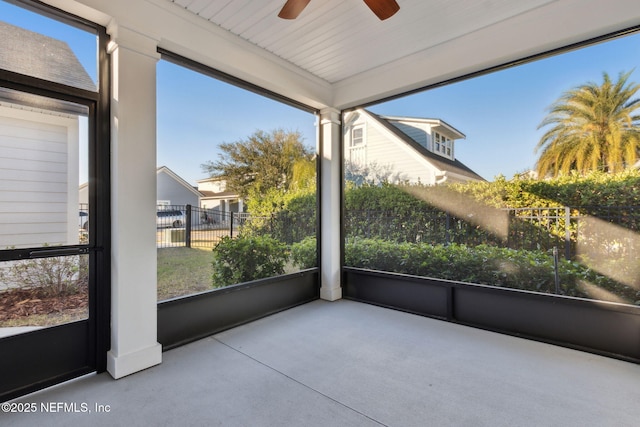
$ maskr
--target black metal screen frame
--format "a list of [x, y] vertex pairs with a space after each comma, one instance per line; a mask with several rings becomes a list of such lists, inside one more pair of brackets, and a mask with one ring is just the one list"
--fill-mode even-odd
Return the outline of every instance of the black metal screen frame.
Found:
[[[192, 295], [188, 295], [158, 303], [158, 340], [162, 345], [164, 351], [216, 333], [319, 298], [319, 268], [315, 267], [304, 271], [267, 278]], [[165, 49], [157, 48], [162, 59], [179, 66], [314, 115], [318, 124], [316, 138], [322, 141], [323, 133], [320, 123], [320, 110], [236, 77]], [[320, 202], [322, 172], [321, 168], [322, 144], [318, 143], [316, 149], [316, 217], [317, 261], [319, 266], [321, 259], [320, 242], [322, 213]]]
[[[345, 266], [345, 254], [344, 159], [342, 159], [341, 232], [342, 285], [344, 298], [497, 332], [576, 349], [640, 364], [640, 311], [636, 307], [600, 301], [533, 293], [526, 291], [414, 276]], [[356, 106], [343, 109], [342, 114], [386, 102], [478, 77], [640, 32], [640, 24], [630, 27], [474, 72]], [[576, 330], [566, 326], [567, 316], [557, 312], [559, 307], [565, 307], [580, 320], [592, 323], [593, 336], [582, 335], [576, 339]], [[517, 310], [527, 311], [532, 318], [522, 320], [521, 313]], [[630, 343], [619, 329], [626, 331], [634, 341]], [[344, 134], [341, 133], [341, 154], [344, 154]], [[474, 296], [483, 303], [474, 308]], [[557, 331], [553, 330], [556, 324], [563, 326]], [[510, 304], [519, 304], [515, 310]], [[601, 324], [596, 323], [593, 319], [601, 320]]]
[[[0, 364], [13, 363], [17, 370], [29, 360], [36, 366], [43, 366], [39, 377], [31, 372], [25, 372], [22, 383], [0, 389], [0, 400], [7, 400], [91, 372], [102, 372], [106, 370], [108, 351], [110, 347], [110, 244], [111, 240], [110, 209], [110, 59], [107, 53], [108, 36], [105, 28], [37, 1], [9, 1], [19, 6], [75, 27], [96, 34], [98, 41], [98, 87], [96, 92], [82, 89], [5, 70], [0, 70], [0, 86], [26, 93], [83, 105], [88, 108], [89, 207], [89, 242], [85, 244], [35, 248], [0, 250], [1, 261], [89, 254], [89, 316], [87, 320], [74, 322], [1, 339], [4, 357], [0, 357]], [[69, 360], [58, 359], [42, 361], [37, 358], [47, 354], [47, 346], [60, 346], [66, 339], [65, 328], [87, 338], [87, 347], [78, 351], [78, 355]], [[34, 354], [22, 359], [16, 359], [16, 353], [26, 345], [27, 340], [32, 340]]]

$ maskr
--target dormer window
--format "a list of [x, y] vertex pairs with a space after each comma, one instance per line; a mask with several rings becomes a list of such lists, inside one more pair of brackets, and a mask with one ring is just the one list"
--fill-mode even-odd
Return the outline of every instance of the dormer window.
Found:
[[453, 141], [449, 138], [439, 133], [434, 131], [433, 134], [433, 151], [446, 157], [452, 158], [453, 146]]

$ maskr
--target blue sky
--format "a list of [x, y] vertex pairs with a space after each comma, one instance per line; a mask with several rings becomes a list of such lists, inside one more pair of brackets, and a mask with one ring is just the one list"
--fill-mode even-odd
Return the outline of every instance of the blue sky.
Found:
[[219, 152], [216, 147], [222, 143], [244, 140], [257, 130], [269, 131], [280, 128], [285, 130], [298, 131], [303, 134], [305, 144], [315, 148], [315, 115], [255, 94], [165, 61], [159, 61], [157, 68], [158, 72], [157, 81], [158, 92], [157, 105], [157, 161], [159, 166], [167, 166], [191, 183], [209, 176], [201, 170], [200, 165], [210, 160], [217, 160]]
[[[463, 132], [467, 138], [456, 143], [456, 157], [488, 180], [500, 174], [510, 178], [516, 173], [528, 170], [536, 164], [535, 147], [543, 131], [537, 129], [549, 106], [566, 90], [589, 81], [600, 82], [605, 71], [615, 78], [619, 74], [636, 68], [640, 57], [640, 35], [615, 40], [439, 88], [369, 107], [374, 112], [382, 115], [440, 118]], [[174, 65], [161, 61], [158, 66], [158, 161], [186, 176], [203, 162], [181, 154], [182, 144], [175, 144], [171, 141], [189, 141], [190, 147], [203, 155], [197, 159], [213, 160], [218, 156], [215, 147], [222, 142], [231, 142], [245, 138], [257, 129], [267, 130], [281, 128], [301, 131], [310, 145], [315, 142], [315, 118], [311, 115]], [[629, 80], [640, 82], [640, 70], [636, 70]], [[185, 127], [172, 125], [172, 120], [185, 124]], [[193, 111], [206, 112], [199, 115]]]
[[[566, 90], [589, 81], [601, 83], [603, 71], [615, 78], [621, 72], [636, 69], [629, 80], [640, 83], [640, 34], [596, 45], [513, 68], [369, 107], [371, 111], [382, 115], [440, 118], [463, 132], [468, 137], [456, 143], [456, 157], [489, 181], [500, 174], [509, 178], [534, 166], [536, 158], [534, 149], [543, 131], [536, 129], [546, 114], [546, 108]], [[315, 145], [315, 119], [313, 115], [279, 103], [161, 60], [158, 64], [158, 137], [157, 164], [169, 167], [190, 183], [206, 177], [199, 166], [204, 162], [218, 158], [218, 144], [244, 139], [258, 129], [268, 131], [278, 128], [301, 131], [308, 145]], [[0, 1], [0, 19], [68, 42], [91, 76], [95, 79], [95, 38], [88, 34], [37, 16]]]
[[585, 48], [443, 87], [371, 107], [370, 109], [378, 114], [415, 116], [442, 119], [464, 133], [467, 138], [456, 143], [456, 157], [486, 179], [491, 180], [500, 173], [510, 179], [514, 174], [534, 167], [536, 159], [535, 148], [544, 131], [536, 129], [547, 113], [546, 109], [565, 91], [590, 81], [602, 83], [602, 73], [607, 72], [615, 81], [619, 73], [635, 69], [629, 81], [640, 82], [640, 35], [634, 35]]

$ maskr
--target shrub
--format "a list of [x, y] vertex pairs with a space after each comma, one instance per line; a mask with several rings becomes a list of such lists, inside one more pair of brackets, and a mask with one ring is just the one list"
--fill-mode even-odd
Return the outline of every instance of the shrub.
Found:
[[[349, 266], [480, 284], [549, 293], [555, 293], [555, 279], [554, 260], [552, 255], [542, 251], [516, 250], [483, 245], [473, 247], [455, 244], [447, 245], [433, 245], [422, 243], [397, 243], [379, 239], [351, 239], [346, 242], [345, 253], [345, 265]], [[560, 282], [560, 293], [564, 295], [629, 303], [638, 303], [640, 296], [634, 288], [597, 273], [585, 265], [560, 259], [558, 266]]]
[[[495, 182], [480, 182], [439, 186], [408, 185], [398, 186], [389, 185], [352, 187], [346, 189], [344, 224], [346, 236], [369, 239], [376, 238], [399, 242], [427, 242], [433, 244], [453, 243], [471, 245], [487, 244], [529, 250], [567, 247], [571, 256], [575, 255], [576, 245], [595, 244], [600, 248], [625, 245], [625, 251], [633, 251], [634, 236], [640, 228], [640, 208], [637, 203], [640, 192], [640, 171], [628, 171], [616, 175], [596, 173], [583, 177], [573, 175], [547, 181], [519, 178], [509, 181], [500, 176]], [[609, 222], [622, 228], [625, 238], [614, 237], [601, 232], [597, 237], [589, 236], [588, 218], [597, 218], [598, 231]], [[506, 208], [514, 209], [507, 213]]]
[[214, 249], [213, 268], [213, 287], [215, 288], [284, 274], [284, 267], [288, 257], [288, 250], [286, 245], [268, 236], [246, 236], [233, 239], [225, 236]]
[[502, 176], [498, 177], [492, 182], [479, 182], [460, 184], [454, 184], [450, 187], [457, 191], [471, 196], [475, 199], [495, 207], [509, 207], [516, 208], [520, 207], [577, 206], [631, 206], [636, 205], [640, 194], [640, 171], [631, 169], [620, 173], [614, 174], [599, 172], [592, 172], [585, 176], [572, 174], [548, 180], [538, 180], [526, 178], [517, 178], [508, 181]]
[[317, 266], [317, 242], [315, 237], [308, 237], [297, 243], [294, 243], [291, 247], [291, 258], [293, 263], [301, 269], [313, 268]]
[[243, 235], [263, 235], [267, 234], [281, 241], [289, 244], [300, 241], [308, 236], [314, 236], [316, 231], [316, 194], [314, 189], [305, 188], [305, 189], [287, 191], [275, 189], [271, 189], [262, 197], [253, 197], [248, 200], [248, 211], [252, 213], [250, 220], [245, 223], [242, 229]]
[[88, 256], [63, 256], [14, 261], [2, 272], [0, 279], [5, 282], [23, 289], [36, 289], [42, 297], [55, 297], [75, 294], [88, 285]]
[[[406, 241], [415, 242], [421, 240], [444, 240], [446, 232], [444, 225], [446, 213], [436, 208], [407, 191], [407, 187], [384, 184], [378, 186], [366, 184], [358, 187], [348, 188], [345, 192], [345, 198], [344, 202], [345, 210], [344, 225], [347, 236], [365, 238], [378, 237], [399, 242]], [[424, 188], [417, 184], [414, 188]]]

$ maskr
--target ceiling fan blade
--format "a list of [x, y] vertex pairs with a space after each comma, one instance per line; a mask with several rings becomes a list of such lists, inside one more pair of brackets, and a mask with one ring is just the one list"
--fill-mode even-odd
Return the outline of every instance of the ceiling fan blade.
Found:
[[384, 20], [389, 18], [399, 11], [400, 7], [395, 0], [363, 0], [367, 5], [380, 20]]
[[308, 4], [311, 0], [287, 0], [287, 1], [277, 16], [283, 19], [294, 19], [298, 17], [298, 16]]

